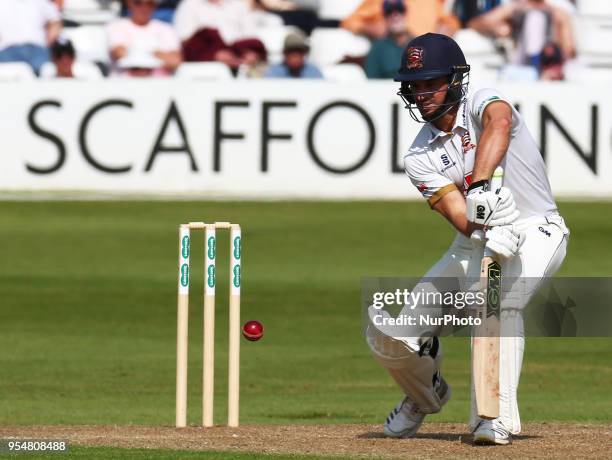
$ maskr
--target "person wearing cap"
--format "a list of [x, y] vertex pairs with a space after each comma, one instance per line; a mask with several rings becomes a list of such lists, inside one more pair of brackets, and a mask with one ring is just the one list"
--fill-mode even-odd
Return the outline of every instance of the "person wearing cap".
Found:
[[324, 78], [321, 72], [314, 64], [307, 62], [307, 55], [309, 51], [309, 44], [304, 34], [300, 32], [293, 32], [288, 34], [284, 41], [283, 54], [283, 62], [270, 66], [266, 72], [265, 78], [291, 78], [320, 79]]
[[[444, 35], [429, 33], [415, 38], [407, 44], [394, 80], [401, 84], [399, 93], [413, 119], [424, 124], [403, 158], [405, 170], [410, 180], [432, 209], [445, 218], [457, 233], [450, 247], [411, 291], [441, 294], [445, 279], [454, 283], [450, 290], [478, 294], [481, 259], [485, 253], [501, 265], [502, 280], [499, 353], [499, 417], [493, 420], [478, 418], [472, 389], [470, 426], [475, 444], [506, 445], [521, 429], [517, 393], [525, 343], [522, 311], [546, 279], [553, 276], [565, 258], [569, 232], [557, 209], [541, 154], [521, 115], [503, 95], [494, 89], [481, 89], [468, 95], [470, 68], [461, 49], [453, 39]], [[451, 396], [450, 384], [441, 376], [442, 346], [439, 329], [393, 329], [376, 323], [371, 313], [365, 336], [376, 360], [386, 369], [402, 390], [404, 396], [386, 419], [383, 432], [389, 437], [410, 437], [417, 433], [427, 414], [440, 412]], [[491, 178], [500, 165], [503, 169], [503, 186], [492, 191]], [[452, 312], [461, 306], [446, 306], [426, 304], [434, 314]], [[398, 317], [409, 313], [416, 305], [406, 304]]]
[[400, 59], [404, 49], [409, 40], [412, 38], [406, 27], [406, 9], [403, 0], [384, 0], [383, 5], [383, 12], [386, 22], [387, 36], [374, 42], [366, 58], [364, 67], [367, 77], [371, 79], [393, 78], [397, 70], [397, 63]]
[[153, 18], [153, 14], [160, 0], [128, 0], [127, 4], [132, 17], [119, 19], [107, 25], [107, 34], [111, 57], [116, 71], [125, 72], [129, 69], [142, 69], [144, 72], [137, 72], [141, 77], [146, 74], [155, 75], [167, 75], [172, 73], [180, 64], [182, 60], [179, 39], [173, 28], [169, 24]]

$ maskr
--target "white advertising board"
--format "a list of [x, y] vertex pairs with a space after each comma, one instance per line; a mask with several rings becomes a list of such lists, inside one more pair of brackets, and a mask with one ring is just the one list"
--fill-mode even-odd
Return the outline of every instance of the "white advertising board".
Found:
[[[272, 198], [405, 199], [419, 196], [402, 170], [402, 157], [421, 126], [412, 120], [396, 94], [397, 85], [390, 82], [370, 82], [351, 85], [308, 81], [240, 81], [225, 83], [172, 80], [115, 80], [99, 82], [50, 81], [0, 84], [3, 96], [0, 108], [2, 154], [0, 190], [126, 192], [151, 193], [195, 193], [199, 196], [251, 198]], [[612, 95], [602, 88], [587, 88], [563, 84], [516, 84], [496, 87], [520, 109], [546, 160], [553, 191], [558, 196], [612, 196], [612, 176], [609, 172], [612, 160]]]

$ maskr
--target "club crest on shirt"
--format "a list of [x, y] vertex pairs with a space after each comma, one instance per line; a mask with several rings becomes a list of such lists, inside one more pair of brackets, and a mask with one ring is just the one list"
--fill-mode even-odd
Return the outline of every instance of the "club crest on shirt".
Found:
[[410, 70], [423, 68], [424, 48], [420, 47], [409, 47], [406, 52], [407, 54], [406, 67]]

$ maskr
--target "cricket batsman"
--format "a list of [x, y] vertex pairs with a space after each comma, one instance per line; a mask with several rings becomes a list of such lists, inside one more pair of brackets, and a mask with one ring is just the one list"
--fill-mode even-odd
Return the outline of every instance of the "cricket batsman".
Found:
[[[564, 260], [569, 232], [555, 205], [542, 157], [519, 112], [495, 89], [483, 89], [468, 94], [470, 68], [458, 44], [447, 36], [430, 33], [412, 39], [406, 47], [395, 80], [401, 84], [399, 93], [414, 120], [424, 125], [404, 157], [404, 165], [409, 178], [433, 210], [442, 215], [458, 232], [450, 247], [425, 275], [424, 279], [447, 277], [466, 279], [471, 267], [480, 266], [484, 248], [500, 262], [504, 277], [544, 280], [556, 272]], [[439, 412], [450, 399], [451, 388], [441, 375], [442, 348], [438, 336], [395, 337], [370, 320], [366, 332], [367, 342], [377, 361], [386, 368], [405, 396], [385, 420], [384, 433], [391, 437], [410, 437], [416, 434], [426, 415]], [[479, 419], [476, 413], [472, 382], [472, 407], [469, 425], [477, 444], [503, 445], [511, 442], [511, 436], [521, 431], [517, 394], [524, 349], [524, 332], [522, 310], [535, 291], [522, 296], [506, 296], [501, 305], [501, 329], [514, 332], [501, 335], [499, 350], [499, 418], [492, 420]], [[504, 169], [503, 187], [496, 191], [489, 189], [491, 177], [498, 165]]]

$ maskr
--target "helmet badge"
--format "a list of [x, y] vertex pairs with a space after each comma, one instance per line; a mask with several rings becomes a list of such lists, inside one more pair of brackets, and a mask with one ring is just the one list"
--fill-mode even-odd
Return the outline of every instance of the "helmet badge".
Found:
[[411, 70], [415, 69], [419, 69], [423, 68], [423, 63], [424, 49], [421, 47], [409, 47], [406, 52], [407, 54], [407, 69]]

